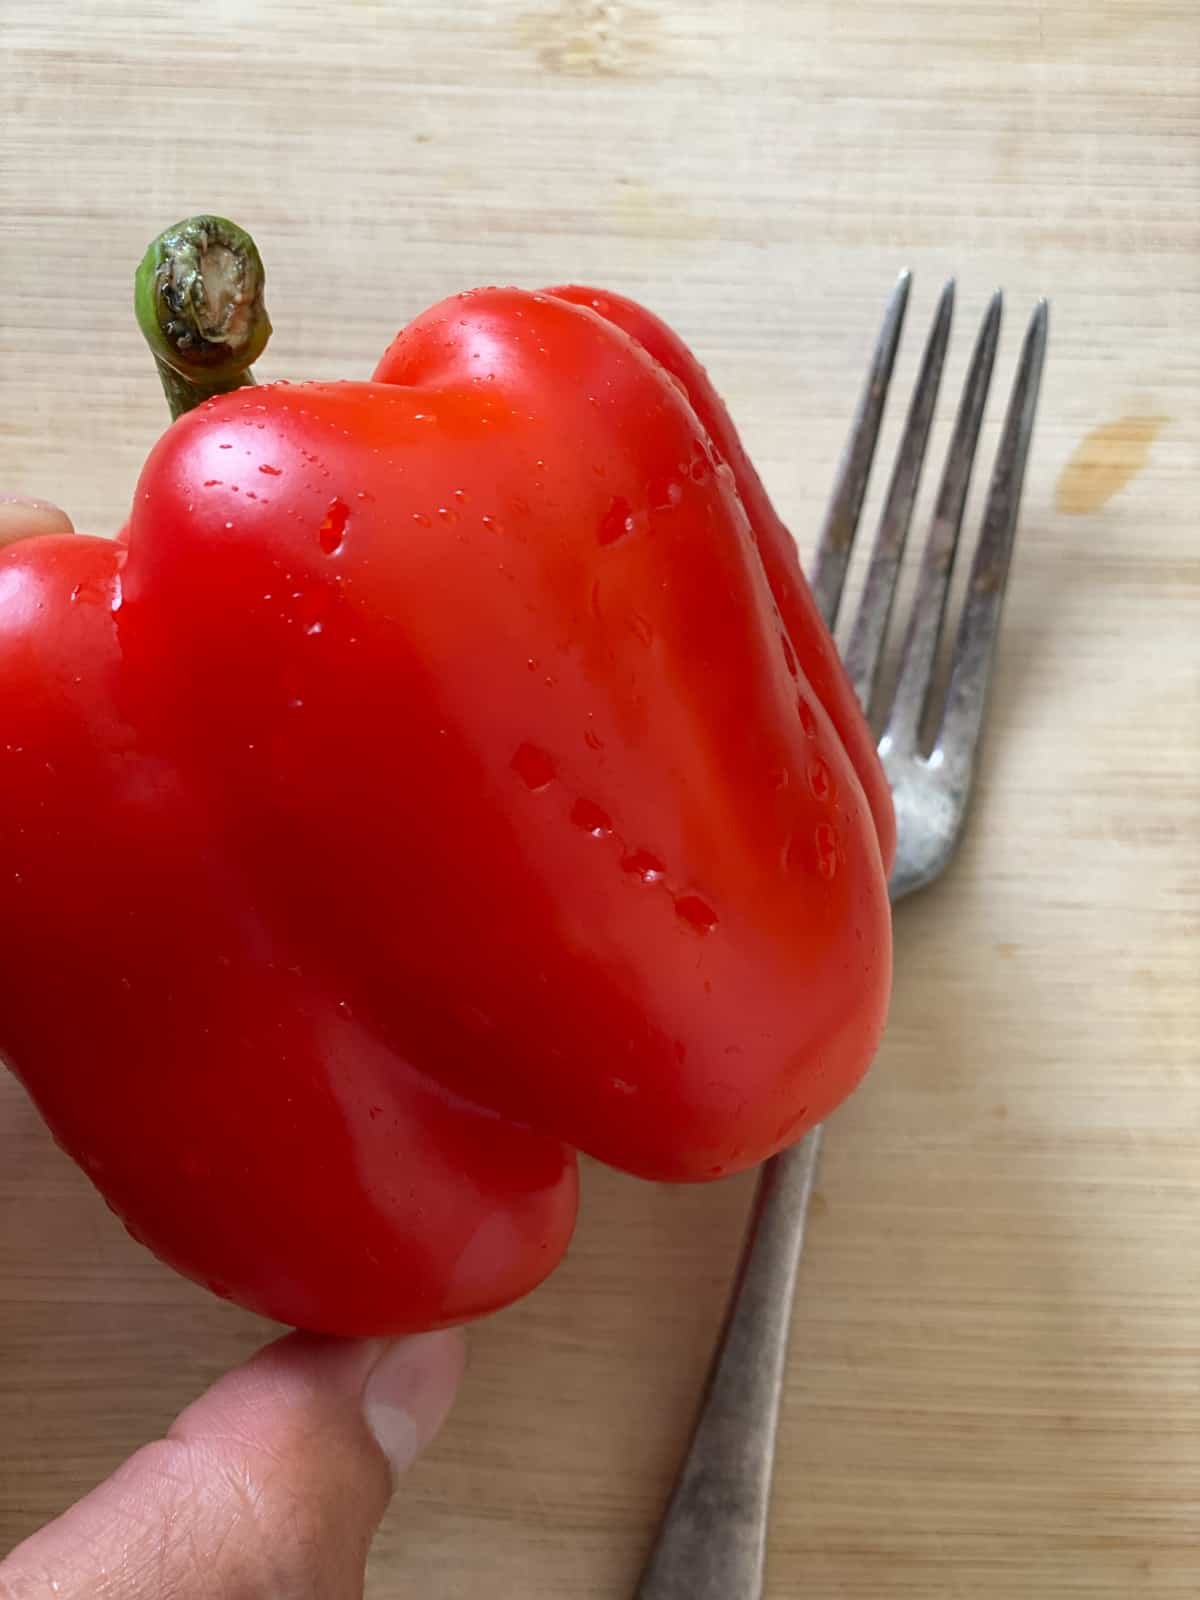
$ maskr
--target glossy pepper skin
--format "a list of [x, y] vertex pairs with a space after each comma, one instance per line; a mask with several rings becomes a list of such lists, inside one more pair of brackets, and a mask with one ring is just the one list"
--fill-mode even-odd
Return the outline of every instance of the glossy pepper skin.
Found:
[[870, 1061], [884, 1022], [891, 968], [886, 878], [894, 837], [887, 787], [791, 548], [707, 379], [670, 330], [632, 303], [588, 290], [489, 290], [445, 301], [400, 332], [369, 383], [245, 388], [199, 407], [168, 429], [146, 462], [123, 543], [81, 536], [27, 540], [0, 552], [0, 1045], [55, 1133], [137, 1237], [178, 1270], [279, 1321], [341, 1334], [393, 1334], [465, 1320], [512, 1300], [542, 1280], [566, 1250], [576, 1209], [576, 1150], [654, 1180], [700, 1181], [762, 1161], [844, 1100]]

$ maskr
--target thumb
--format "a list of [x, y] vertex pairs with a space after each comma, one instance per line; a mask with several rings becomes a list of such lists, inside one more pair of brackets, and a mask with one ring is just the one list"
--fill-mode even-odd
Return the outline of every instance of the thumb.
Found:
[[224, 1594], [247, 1600], [285, 1595], [294, 1600], [360, 1600], [368, 1546], [392, 1492], [394, 1475], [405, 1470], [435, 1434], [454, 1399], [463, 1368], [465, 1344], [461, 1331], [449, 1331], [395, 1341], [345, 1342], [296, 1333], [280, 1340], [223, 1379], [182, 1413], [164, 1439], [140, 1449], [112, 1477], [0, 1562], [0, 1600], [193, 1600]]
[[73, 533], [73, 526], [67, 514], [56, 506], [44, 500], [0, 494], [0, 546], [33, 536]]

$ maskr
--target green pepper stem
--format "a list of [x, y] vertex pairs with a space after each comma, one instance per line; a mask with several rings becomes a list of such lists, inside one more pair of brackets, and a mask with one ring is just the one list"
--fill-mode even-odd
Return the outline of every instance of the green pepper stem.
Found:
[[250, 365], [261, 355], [272, 332], [264, 301], [265, 268], [252, 237], [233, 223], [213, 215], [197, 215], [164, 231], [149, 245], [135, 277], [135, 307], [138, 323], [155, 359], [173, 420], [214, 395], [255, 383]]

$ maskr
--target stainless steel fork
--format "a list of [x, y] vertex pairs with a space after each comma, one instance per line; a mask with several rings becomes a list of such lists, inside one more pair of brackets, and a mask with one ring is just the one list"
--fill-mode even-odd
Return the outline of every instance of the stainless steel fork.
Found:
[[[1002, 309], [999, 292], [991, 300], [974, 348], [925, 547], [894, 691], [887, 708], [877, 708], [879, 669], [948, 344], [955, 296], [952, 281], [941, 295], [905, 424], [845, 662], [860, 701], [881, 734], [878, 748], [894, 795], [899, 843], [888, 890], [893, 903], [933, 881], [944, 870], [963, 831], [1040, 386], [1048, 328], [1047, 306], [1039, 302], [1027, 330], [986, 503], [936, 733], [928, 746], [923, 742], [954, 559], [996, 353]], [[822, 1132], [820, 1127], [762, 1168], [731, 1299], [688, 1452], [636, 1593], [639, 1600], [758, 1600], [763, 1593], [769, 1494], [796, 1275]], [[820, 538], [813, 578], [814, 595], [830, 628], [836, 623], [912, 282], [905, 272], [891, 297]]]

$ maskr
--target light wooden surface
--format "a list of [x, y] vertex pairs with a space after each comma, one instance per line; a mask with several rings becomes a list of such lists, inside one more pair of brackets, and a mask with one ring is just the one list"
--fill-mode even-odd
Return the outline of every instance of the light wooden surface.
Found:
[[[268, 259], [276, 336], [259, 376], [364, 376], [396, 327], [436, 297], [476, 282], [593, 280], [642, 297], [676, 323], [710, 366], [802, 547], [809, 546], [886, 290], [900, 265], [915, 268], [918, 321], [952, 269], [962, 285], [954, 374], [988, 291], [1009, 290], [1003, 377], [1035, 295], [1053, 298], [1051, 349], [982, 787], [970, 839], [948, 881], [898, 913], [895, 1003], [882, 1060], [831, 1130], [801, 1282], [771, 1538], [770, 1595], [845, 1600], [1176, 1596], [1200, 1592], [1200, 732], [1197, 499], [1200, 458], [1200, 37], [1193, 0], [940, 0], [439, 4], [6, 0], [0, 24], [0, 490], [57, 498], [84, 527], [115, 530], [163, 414], [128, 308], [131, 269], [150, 235], [182, 214], [216, 208], [252, 226]], [[476, 1331], [468, 1387], [441, 1442], [405, 1485], [372, 1560], [370, 1597], [626, 1597], [681, 1447], [740, 1234], [747, 1181], [688, 1191], [641, 1185], [589, 1167], [578, 1243], [546, 1289]], [[135, 1247], [48, 1138], [11, 1080], [0, 1075], [0, 1550], [80, 1494], [270, 1330], [172, 1277]]]

